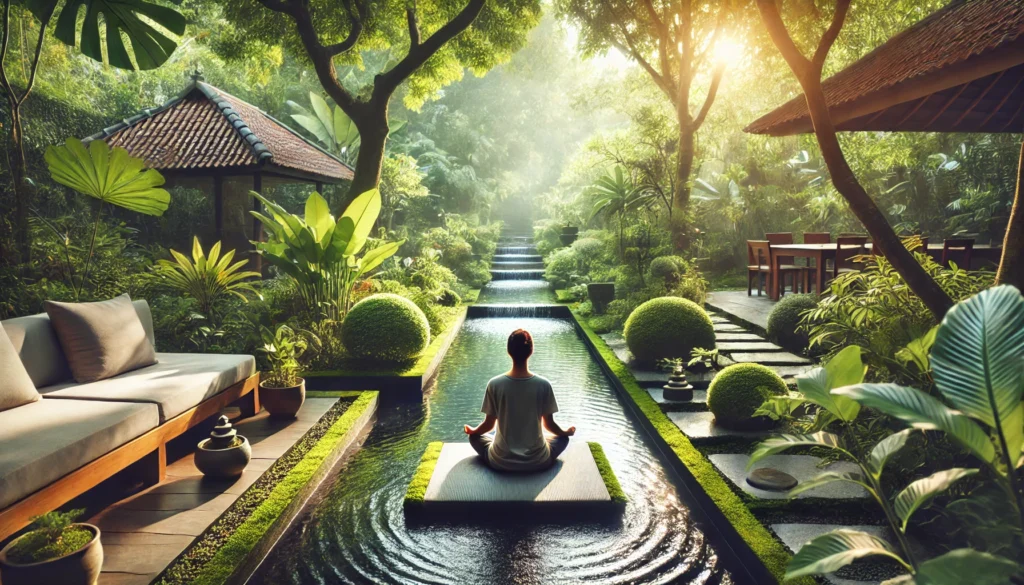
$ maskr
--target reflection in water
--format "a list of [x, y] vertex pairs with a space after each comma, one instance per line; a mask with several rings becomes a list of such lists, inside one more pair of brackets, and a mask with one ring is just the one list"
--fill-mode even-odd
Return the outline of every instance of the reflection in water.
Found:
[[[257, 584], [320, 583], [552, 584], [557, 583], [732, 583], [717, 556], [693, 522], [674, 485], [623, 409], [616, 395], [569, 322], [556, 319], [518, 318], [469, 319], [442, 363], [432, 395], [422, 404], [384, 406], [365, 444], [346, 465], [322, 499], [309, 509], [304, 530], [294, 530], [287, 535], [252, 582]], [[579, 427], [574, 441], [600, 441], [629, 499], [621, 521], [566, 524], [544, 521], [543, 516], [483, 519], [470, 523], [407, 523], [401, 506], [406, 486], [428, 441], [465, 441], [462, 424], [478, 422], [484, 386], [490, 377], [508, 368], [505, 343], [508, 333], [519, 326], [532, 331], [537, 347], [531, 367], [552, 381], [560, 408], [559, 421]]]

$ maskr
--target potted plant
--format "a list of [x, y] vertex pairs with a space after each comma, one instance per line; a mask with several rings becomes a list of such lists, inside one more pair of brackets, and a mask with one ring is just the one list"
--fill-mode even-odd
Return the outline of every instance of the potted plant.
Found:
[[100, 539], [100, 529], [93, 525], [73, 522], [85, 512], [82, 508], [66, 512], [53, 511], [33, 518], [33, 530], [15, 539], [0, 551], [0, 578], [4, 585], [35, 585], [51, 583], [65, 585], [93, 585], [97, 582], [103, 563], [103, 551]]
[[600, 282], [596, 283], [591, 283], [587, 284], [587, 295], [592, 304], [595, 314], [604, 314], [608, 304], [615, 300], [615, 286], [614, 282]]
[[265, 327], [261, 327], [261, 335], [264, 345], [260, 350], [266, 355], [271, 368], [260, 380], [260, 400], [262, 404], [272, 416], [285, 417], [294, 417], [302, 405], [305, 397], [305, 380], [297, 374], [300, 368], [298, 360], [311, 345], [320, 346], [320, 339], [308, 331], [296, 331], [287, 325], [281, 324], [273, 331]]

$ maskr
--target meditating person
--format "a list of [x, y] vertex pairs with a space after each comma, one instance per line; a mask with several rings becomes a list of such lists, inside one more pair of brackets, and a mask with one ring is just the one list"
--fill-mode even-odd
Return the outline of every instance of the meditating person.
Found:
[[[508, 337], [507, 350], [512, 360], [512, 370], [489, 380], [481, 409], [486, 417], [477, 427], [463, 426], [471, 445], [489, 466], [496, 470], [522, 472], [536, 471], [549, 468], [568, 445], [569, 437], [575, 434], [575, 426], [563, 429], [554, 421], [553, 415], [558, 409], [553, 390], [548, 380], [531, 372], [528, 367], [528, 361], [533, 352], [533, 338], [527, 330], [517, 329]], [[544, 428], [553, 435], [549, 438], [544, 435]]]

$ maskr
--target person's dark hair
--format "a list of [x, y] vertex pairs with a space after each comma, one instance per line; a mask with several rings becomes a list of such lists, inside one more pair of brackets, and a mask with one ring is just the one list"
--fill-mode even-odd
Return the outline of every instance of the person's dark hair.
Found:
[[531, 334], [527, 331], [523, 329], [517, 329], [510, 334], [507, 343], [507, 350], [509, 355], [516, 361], [524, 361], [532, 355], [533, 351], [533, 339]]

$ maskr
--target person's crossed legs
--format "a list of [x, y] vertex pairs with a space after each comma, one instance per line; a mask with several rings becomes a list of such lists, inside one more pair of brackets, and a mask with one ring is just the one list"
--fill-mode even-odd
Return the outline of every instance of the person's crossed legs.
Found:
[[[490, 445], [493, 443], [494, 433], [487, 433], [482, 435], [470, 435], [469, 440], [470, 444], [485, 463], [489, 464], [488, 454]], [[569, 436], [547, 436], [546, 440], [549, 446], [550, 451], [549, 466], [554, 464], [558, 456], [567, 448], [569, 441]]]

